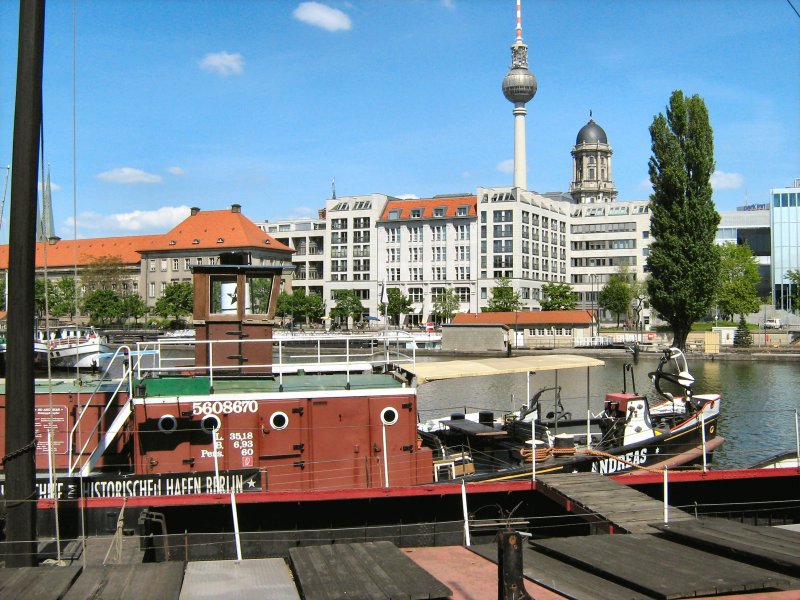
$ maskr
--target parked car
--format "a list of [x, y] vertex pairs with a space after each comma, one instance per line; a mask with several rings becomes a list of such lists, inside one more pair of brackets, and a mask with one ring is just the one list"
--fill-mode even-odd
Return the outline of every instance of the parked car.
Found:
[[764, 329], [779, 329], [782, 327], [780, 319], [774, 318], [772, 319], [766, 319], [764, 323]]

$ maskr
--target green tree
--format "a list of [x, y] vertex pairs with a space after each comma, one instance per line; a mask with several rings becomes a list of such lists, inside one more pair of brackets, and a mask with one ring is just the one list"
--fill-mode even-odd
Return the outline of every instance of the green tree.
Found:
[[[97, 257], [91, 257], [95, 259], [86, 264], [81, 273], [81, 284], [85, 287], [87, 294], [99, 289], [114, 290], [121, 290], [123, 282], [128, 278], [128, 272], [120, 257], [111, 255]], [[84, 261], [88, 258], [84, 256]]]
[[76, 292], [75, 279], [72, 277], [62, 277], [58, 281], [48, 283], [49, 297], [48, 299], [50, 315], [58, 317], [65, 316], [69, 316], [71, 321], [74, 317], [77, 309], [76, 300]]
[[383, 315], [388, 313], [388, 317], [393, 320], [396, 325], [400, 325], [400, 315], [409, 313], [412, 308], [412, 303], [408, 296], [404, 295], [400, 289], [396, 288], [387, 288], [387, 305], [383, 304], [379, 305], [379, 313]]
[[[45, 315], [46, 304], [45, 299], [45, 286], [44, 279], [37, 277], [35, 281], [34, 294], [34, 313], [38, 319], [42, 319]], [[48, 286], [48, 292], [49, 290], [49, 284]]]
[[648, 265], [651, 276], [648, 280], [648, 292], [652, 306], [670, 324], [673, 334], [673, 345], [684, 349], [692, 323], [706, 315], [713, 302], [719, 269], [719, 251], [714, 241], [720, 217], [714, 207], [710, 177], [714, 170], [713, 135], [705, 102], [697, 94], [687, 99], [681, 91], [674, 91], [665, 113], [655, 116], [650, 129], [653, 154], [649, 161], [649, 173], [654, 192], [650, 197], [652, 243], [649, 250]]
[[361, 300], [355, 291], [350, 289], [345, 289], [341, 290], [335, 290], [334, 294], [334, 298], [336, 305], [330, 312], [331, 317], [337, 319], [343, 319], [346, 323], [348, 318], [352, 318], [354, 322], [361, 320], [364, 310]]
[[292, 317], [294, 322], [307, 322], [307, 296], [304, 288], [292, 289], [289, 305]]
[[609, 278], [608, 282], [600, 291], [598, 295], [598, 304], [603, 308], [616, 315], [617, 323], [617, 327], [619, 327], [621, 314], [626, 314], [630, 306], [633, 299], [633, 290], [624, 273], [614, 273]]
[[193, 311], [194, 301], [193, 287], [191, 282], [172, 282], [166, 286], [160, 298], [156, 302], [153, 312], [162, 317], [168, 318], [173, 315], [176, 320], [180, 320], [182, 316], [190, 315]]
[[734, 347], [749, 347], [753, 344], [752, 336], [747, 326], [744, 315], [740, 314], [739, 324], [734, 334]]
[[276, 316], [280, 317], [283, 322], [287, 316], [293, 315], [293, 305], [292, 294], [285, 291], [281, 291], [278, 297], [276, 305]]
[[92, 323], [103, 325], [122, 317], [122, 301], [119, 295], [112, 290], [98, 289], [88, 294], [85, 298], [83, 304], [83, 311], [89, 315]]
[[122, 317], [126, 319], [133, 319], [134, 323], [138, 323], [138, 320], [149, 312], [149, 309], [146, 303], [138, 294], [132, 293], [127, 293], [122, 295], [121, 300], [122, 304], [121, 307]]
[[716, 302], [723, 319], [729, 321], [735, 315], [743, 315], [757, 312], [760, 306], [757, 290], [757, 286], [760, 281], [760, 277], [756, 260], [748, 244], [739, 245], [732, 242], [727, 242], [720, 247], [720, 274], [717, 289], [717, 297]]
[[486, 307], [481, 310], [484, 312], [512, 312], [520, 310], [522, 305], [519, 292], [514, 291], [509, 279], [505, 277], [500, 277], [495, 280], [496, 285], [491, 290], [492, 295]]
[[307, 295], [305, 301], [306, 304], [305, 313], [307, 320], [314, 322], [320, 322], [324, 316], [326, 308], [325, 303], [321, 295], [312, 292]]
[[436, 296], [433, 300], [432, 315], [437, 319], [444, 322], [450, 322], [460, 307], [460, 300], [453, 289], [448, 288], [442, 293]]
[[543, 298], [540, 302], [542, 311], [567, 310], [574, 310], [577, 305], [577, 299], [572, 287], [566, 283], [554, 283], [543, 284], [542, 289]]
[[790, 270], [786, 272], [786, 277], [790, 280], [792, 287], [791, 296], [790, 294], [791, 302], [792, 312], [797, 312], [800, 308], [800, 268], [798, 269]]

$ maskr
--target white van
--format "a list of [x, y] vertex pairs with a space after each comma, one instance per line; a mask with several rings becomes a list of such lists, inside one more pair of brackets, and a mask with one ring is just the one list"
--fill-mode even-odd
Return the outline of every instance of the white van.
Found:
[[764, 323], [764, 329], [780, 329], [782, 325], [780, 319], [773, 318], [771, 319], [766, 319]]

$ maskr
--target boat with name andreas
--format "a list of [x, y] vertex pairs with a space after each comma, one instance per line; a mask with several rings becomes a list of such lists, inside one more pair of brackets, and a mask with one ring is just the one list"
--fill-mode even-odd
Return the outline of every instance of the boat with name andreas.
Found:
[[[493, 410], [481, 410], [467, 414], [461, 412], [421, 423], [420, 428], [425, 445], [433, 450], [439, 468], [459, 473], [468, 481], [492, 481], [531, 477], [534, 471], [540, 473], [594, 471], [609, 475], [638, 469], [675, 468], [701, 461], [723, 442], [716, 430], [721, 401], [719, 394], [693, 394], [694, 379], [689, 372], [685, 355], [677, 348], [665, 349], [655, 372], [649, 373], [656, 391], [652, 398], [637, 392], [631, 364], [624, 365], [622, 392], [606, 393], [601, 413], [592, 415], [587, 393], [587, 417], [575, 419], [564, 408], [561, 398], [561, 387], [557, 385], [540, 389], [517, 413], [497, 415]], [[575, 377], [575, 370], [600, 366], [602, 362], [589, 357], [555, 355], [484, 360], [484, 374], [495, 373], [563, 371], [569, 377]], [[419, 381], [463, 377], [475, 372], [475, 368], [466, 363], [445, 365], [417, 364]], [[675, 386], [682, 394], [667, 392], [667, 386]], [[552, 393], [552, 405], [543, 398]]]

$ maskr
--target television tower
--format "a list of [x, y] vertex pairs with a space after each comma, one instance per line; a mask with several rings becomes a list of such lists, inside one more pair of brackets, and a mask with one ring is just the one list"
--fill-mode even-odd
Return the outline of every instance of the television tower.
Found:
[[513, 187], [527, 189], [526, 156], [525, 127], [525, 116], [527, 111], [524, 105], [533, 98], [537, 90], [537, 81], [534, 75], [529, 71], [527, 61], [527, 47], [522, 40], [521, 9], [521, 0], [516, 0], [516, 38], [514, 43], [511, 47], [512, 61], [510, 69], [504, 78], [502, 86], [503, 93], [508, 100], [514, 104], [514, 172]]

